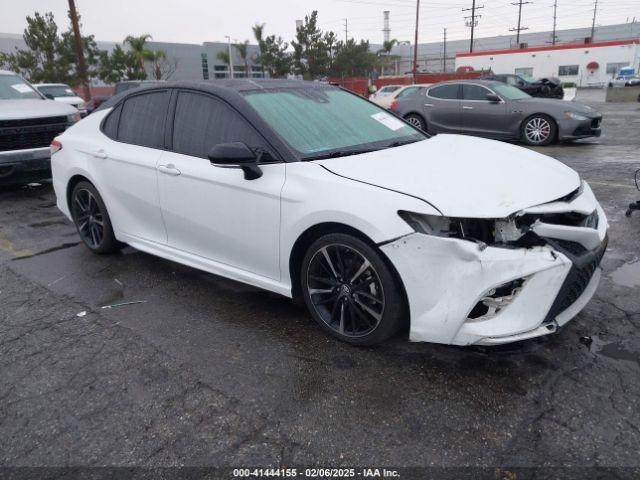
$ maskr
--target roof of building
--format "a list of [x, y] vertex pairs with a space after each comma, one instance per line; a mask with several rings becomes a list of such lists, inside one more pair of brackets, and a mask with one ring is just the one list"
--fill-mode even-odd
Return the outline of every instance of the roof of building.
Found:
[[640, 40], [636, 39], [630, 39], [628, 40], [621, 40], [602, 42], [568, 44], [548, 46], [543, 46], [515, 49], [494, 50], [484, 51], [478, 51], [467, 53], [457, 53], [455, 57], [467, 57], [493, 55], [497, 55], [519, 53], [524, 53], [542, 51], [564, 50], [573, 49], [594, 48], [616, 46], [636, 44], [640, 44]]

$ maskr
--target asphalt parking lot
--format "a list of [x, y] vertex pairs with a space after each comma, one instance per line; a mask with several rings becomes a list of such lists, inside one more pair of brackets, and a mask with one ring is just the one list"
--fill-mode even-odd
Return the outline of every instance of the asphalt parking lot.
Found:
[[401, 337], [377, 348], [353, 348], [327, 337], [302, 308], [279, 296], [198, 271], [127, 248], [118, 256], [93, 256], [81, 245], [73, 227], [58, 211], [49, 185], [1, 190], [0, 201], [0, 464], [5, 466], [116, 465], [174, 466], [179, 465], [246, 465], [533, 466], [640, 466], [640, 211], [626, 219], [625, 207], [640, 197], [633, 184], [633, 172], [640, 167], [640, 104], [595, 104], [605, 113], [603, 138], [539, 149], [577, 170], [591, 184], [611, 223], [609, 249], [603, 261], [604, 276], [596, 296], [583, 312], [556, 335], [506, 348], [482, 349], [410, 343]]

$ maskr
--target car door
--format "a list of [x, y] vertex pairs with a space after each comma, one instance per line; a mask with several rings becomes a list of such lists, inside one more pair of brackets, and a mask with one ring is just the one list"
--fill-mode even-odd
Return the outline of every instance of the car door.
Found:
[[[171, 134], [171, 150], [163, 153], [158, 163], [161, 204], [168, 235], [168, 245], [173, 248], [214, 262], [273, 279], [279, 279], [280, 194], [285, 180], [285, 163], [275, 161], [276, 154], [262, 136], [234, 109], [220, 98], [208, 94], [191, 91], [178, 91], [174, 103], [174, 119]], [[262, 176], [254, 180], [246, 180], [240, 168], [224, 168], [212, 165], [207, 154], [216, 144], [242, 141], [253, 150], [263, 152]]]
[[169, 104], [170, 92], [165, 89], [129, 96], [107, 116], [102, 126], [103, 136], [99, 144], [87, 145], [86, 153], [95, 158], [94, 166], [101, 193], [107, 204], [111, 219], [117, 231], [137, 238], [159, 243], [166, 243], [166, 232], [162, 217], [159, 200], [156, 165], [163, 147], [165, 122]]
[[423, 112], [426, 120], [429, 133], [458, 133], [461, 127], [460, 120], [460, 102], [459, 98], [460, 92], [459, 84], [445, 84], [431, 87], [427, 90], [423, 105]]
[[507, 136], [506, 127], [506, 110], [504, 101], [498, 102], [494, 102], [487, 100], [487, 95], [495, 93], [484, 86], [478, 84], [462, 83], [461, 116], [461, 132], [465, 134], [484, 136], [499, 138]]

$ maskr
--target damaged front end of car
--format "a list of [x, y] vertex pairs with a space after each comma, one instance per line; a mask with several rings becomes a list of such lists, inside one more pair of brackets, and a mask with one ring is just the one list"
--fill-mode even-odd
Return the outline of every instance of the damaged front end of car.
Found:
[[414, 233], [381, 246], [403, 278], [410, 304], [411, 318], [410, 340], [426, 341], [462, 345], [476, 344], [489, 345], [507, 343], [552, 333], [576, 315], [592, 297], [600, 278], [599, 264], [607, 245], [607, 220], [588, 184], [583, 182], [579, 189], [556, 201], [523, 210], [501, 219], [473, 218], [456, 218], [401, 211], [397, 213], [414, 229]]

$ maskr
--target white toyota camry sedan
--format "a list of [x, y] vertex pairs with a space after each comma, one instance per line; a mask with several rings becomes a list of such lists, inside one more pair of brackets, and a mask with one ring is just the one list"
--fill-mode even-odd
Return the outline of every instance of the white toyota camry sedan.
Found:
[[127, 244], [139, 250], [290, 297], [302, 297], [319, 326], [337, 338], [355, 344], [375, 344], [408, 327], [410, 340], [462, 345], [494, 345], [551, 334], [577, 314], [593, 296], [600, 278], [599, 264], [607, 245], [607, 218], [587, 183], [562, 163], [533, 151], [496, 141], [446, 134], [430, 137], [367, 100], [336, 87], [310, 82], [231, 80], [212, 83], [172, 83], [136, 89], [112, 98], [102, 108], [55, 139], [52, 145], [53, 180], [59, 209], [72, 219], [84, 244], [95, 253], [112, 253]]

